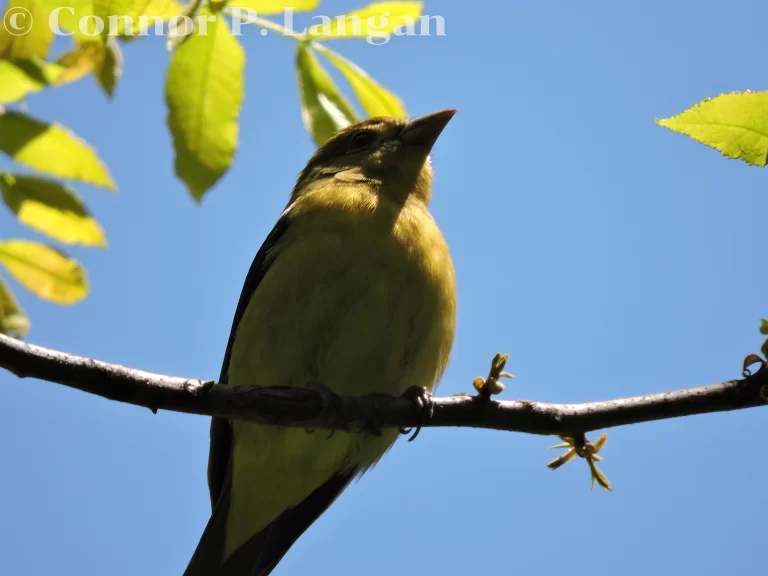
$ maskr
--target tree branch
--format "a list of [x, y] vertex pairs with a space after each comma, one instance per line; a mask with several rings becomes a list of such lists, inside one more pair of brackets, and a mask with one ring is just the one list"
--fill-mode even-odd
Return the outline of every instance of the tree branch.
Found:
[[214, 382], [155, 374], [52, 350], [0, 335], [0, 366], [21, 378], [30, 377], [50, 381], [116, 401], [147, 407], [155, 413], [158, 409], [296, 427], [356, 431], [388, 427], [470, 427], [548, 435], [571, 435], [600, 429], [670, 418], [751, 408], [768, 404], [768, 369], [758, 357], [750, 356], [752, 363], [761, 362], [761, 369], [743, 379], [670, 392], [581, 404], [555, 404], [524, 400], [500, 401], [467, 395], [433, 398], [434, 414], [425, 423], [413, 400], [403, 397], [377, 396], [341, 397], [322, 387], [242, 386], [214, 385]]

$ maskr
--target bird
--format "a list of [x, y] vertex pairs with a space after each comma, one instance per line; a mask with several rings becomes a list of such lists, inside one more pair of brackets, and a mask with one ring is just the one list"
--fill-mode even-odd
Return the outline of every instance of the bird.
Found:
[[[234, 386], [269, 385], [303, 387], [315, 382], [341, 395], [387, 394], [404, 395], [415, 388], [430, 394], [436, 389], [449, 363], [456, 327], [457, 301], [455, 272], [449, 248], [429, 209], [433, 185], [432, 148], [457, 110], [448, 109], [417, 117], [370, 117], [340, 129], [316, 149], [298, 176], [283, 211], [250, 265], [235, 312], [218, 383]], [[373, 432], [335, 430], [333, 434], [313, 433], [299, 427], [285, 427], [212, 417], [207, 476], [211, 502], [211, 515], [183, 576], [268, 576], [302, 535], [330, 507], [350, 484], [369, 470], [390, 450], [402, 431], [393, 427]]]

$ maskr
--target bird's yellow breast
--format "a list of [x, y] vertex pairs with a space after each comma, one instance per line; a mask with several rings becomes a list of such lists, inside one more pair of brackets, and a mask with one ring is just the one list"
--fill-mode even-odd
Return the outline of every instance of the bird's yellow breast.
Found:
[[386, 393], [398, 394], [411, 385], [432, 386], [447, 362], [455, 326], [455, 297], [454, 272], [447, 246], [426, 207], [420, 201], [408, 201], [402, 208], [383, 200], [363, 186], [336, 187], [307, 194], [292, 207], [292, 222], [278, 244], [274, 261], [253, 296], [238, 327], [230, 365], [230, 383], [302, 386], [315, 380], [342, 394]]
[[[454, 273], [447, 245], [423, 202], [411, 198], [400, 207], [380, 197], [365, 186], [351, 184], [318, 189], [299, 198], [289, 210], [291, 222], [276, 247], [274, 260], [253, 295], [238, 326], [230, 360], [229, 383], [233, 385], [276, 385], [303, 386], [315, 381], [345, 395], [384, 393], [398, 395], [411, 385], [434, 387], [447, 364], [454, 336], [456, 311]], [[288, 507], [298, 503], [339, 469], [350, 464], [364, 469], [376, 462], [396, 439], [397, 431], [387, 431], [382, 437], [337, 432], [330, 438], [320, 430], [310, 435], [302, 429], [262, 426], [234, 422], [233, 486], [227, 545], [230, 551]]]

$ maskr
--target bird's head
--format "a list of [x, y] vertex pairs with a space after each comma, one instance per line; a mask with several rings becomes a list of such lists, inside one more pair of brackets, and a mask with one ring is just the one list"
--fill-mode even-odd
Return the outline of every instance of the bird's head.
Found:
[[375, 187], [379, 193], [397, 202], [403, 202], [412, 194], [428, 204], [431, 195], [432, 173], [429, 153], [442, 131], [455, 113], [455, 110], [443, 110], [411, 120], [393, 117], [373, 117], [346, 127], [335, 134], [316, 151], [299, 177], [291, 199], [294, 198], [314, 182], [331, 179], [336, 181], [369, 183]]

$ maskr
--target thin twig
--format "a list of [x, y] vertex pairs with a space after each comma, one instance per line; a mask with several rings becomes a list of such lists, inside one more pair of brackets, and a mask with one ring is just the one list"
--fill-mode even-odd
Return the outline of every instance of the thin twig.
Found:
[[280, 386], [237, 386], [217, 385], [213, 382], [155, 374], [52, 350], [0, 335], [0, 366], [22, 378], [29, 377], [50, 381], [110, 399], [158, 410], [165, 410], [296, 427], [357, 431], [380, 427], [470, 427], [548, 435], [566, 435], [656, 420], [757, 407], [768, 403], [768, 369], [763, 364], [758, 372], [745, 378], [706, 386], [656, 394], [581, 404], [554, 404], [526, 400], [498, 401], [467, 395], [433, 398], [434, 412], [430, 421], [422, 422], [420, 412], [409, 399], [385, 396], [338, 396], [320, 387], [297, 388]]

